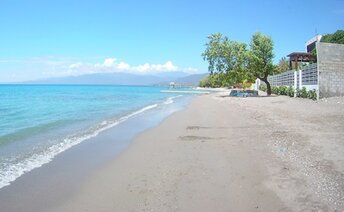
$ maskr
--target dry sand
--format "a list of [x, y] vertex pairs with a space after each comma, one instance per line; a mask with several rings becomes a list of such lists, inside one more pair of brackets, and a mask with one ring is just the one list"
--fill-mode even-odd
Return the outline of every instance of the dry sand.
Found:
[[344, 211], [344, 98], [336, 98], [314, 102], [310, 100], [281, 97], [241, 98], [223, 97], [218, 93], [196, 97], [184, 111], [178, 112], [167, 118], [157, 127], [140, 134], [120, 156], [103, 167], [87, 180], [80, 191], [73, 198], [51, 210], [62, 211], [337, 211]]

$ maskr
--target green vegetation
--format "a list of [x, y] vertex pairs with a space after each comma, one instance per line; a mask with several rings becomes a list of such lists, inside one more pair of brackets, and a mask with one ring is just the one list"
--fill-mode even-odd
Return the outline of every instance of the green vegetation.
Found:
[[271, 89], [270, 84], [267, 79], [269, 75], [273, 73], [276, 68], [272, 62], [274, 56], [273, 51], [273, 43], [270, 37], [258, 32], [252, 36], [252, 39], [248, 50], [246, 44], [239, 42], [230, 40], [227, 36], [223, 36], [221, 33], [213, 34], [208, 37], [208, 42], [206, 45], [206, 49], [202, 55], [204, 60], [208, 61], [208, 69], [210, 73], [210, 76], [202, 81], [199, 85], [212, 85], [209, 87], [219, 87], [225, 85], [225, 86], [239, 84], [244, 88], [253, 82], [258, 78], [267, 84], [267, 94], [271, 95]]
[[276, 73], [275, 71], [274, 74], [277, 74], [285, 72], [289, 70], [290, 70], [289, 64], [289, 60], [285, 57], [282, 57], [279, 61], [278, 65], [276, 69]]
[[344, 30], [337, 30], [335, 33], [331, 34], [327, 34], [322, 37], [321, 42], [329, 43], [344, 44]]
[[202, 55], [204, 60], [207, 60], [209, 65], [208, 68], [210, 75], [220, 75], [220, 78], [226, 81], [219, 84], [229, 84], [233, 85], [237, 83], [240, 83], [250, 78], [250, 76], [246, 73], [245, 69], [246, 55], [246, 44], [235, 41], [231, 41], [228, 37], [224, 36], [220, 33], [216, 33], [218, 34], [213, 34], [208, 37], [208, 42], [206, 45], [206, 49]]
[[218, 73], [220, 74], [212, 74], [207, 76], [202, 80], [199, 82], [199, 86], [202, 87], [211, 87], [215, 88], [220, 87], [227, 87], [231, 85], [232, 84], [231, 79], [227, 74], [223, 73]]
[[314, 101], [317, 100], [317, 93], [315, 89], [308, 91], [307, 96], [308, 98], [314, 100]]
[[294, 97], [295, 92], [293, 87], [291, 86], [289, 86], [287, 90], [287, 95], [290, 97]]
[[302, 87], [302, 89], [297, 88], [296, 91], [296, 96], [300, 98], [307, 98], [308, 96], [307, 91], [305, 87]]
[[[273, 94], [280, 95], [285, 95], [290, 97], [294, 97], [294, 88], [291, 86], [273, 86], [271, 89]], [[303, 89], [296, 89], [296, 97], [303, 98], [308, 98], [313, 100], [317, 100], [317, 93], [315, 89], [307, 91], [305, 87], [301, 88]], [[266, 85], [261, 85], [259, 89], [266, 92], [267, 88]]]
[[[253, 35], [249, 47], [247, 44], [231, 40], [226, 36], [224, 36], [220, 33], [210, 35], [206, 44], [206, 48], [202, 55], [203, 59], [207, 61], [209, 65], [208, 68], [210, 75], [201, 81], [199, 85], [202, 87], [226, 87], [234, 85], [245, 88], [250, 86], [255, 80], [257, 78], [264, 82], [266, 84], [260, 88], [268, 93], [268, 95], [274, 94], [283, 95], [294, 96], [294, 91], [293, 87], [280, 86], [278, 87], [271, 87], [267, 77], [272, 74], [277, 74], [289, 70], [289, 61], [284, 57], [280, 59], [278, 65], [273, 65], [273, 60], [274, 56], [273, 49], [273, 43], [272, 38], [259, 32], [258, 32]], [[337, 30], [335, 33], [322, 36], [321, 42], [344, 44], [344, 30]], [[296, 96], [302, 98], [309, 98], [315, 100], [317, 99], [317, 94], [315, 90], [307, 91], [305, 87], [296, 91]], [[312, 52], [315, 63], [316, 61], [316, 50]]]
[[247, 68], [248, 73], [264, 82], [267, 86], [267, 94], [271, 96], [271, 88], [270, 84], [267, 79], [269, 75], [273, 74], [274, 69], [273, 60], [274, 56], [273, 51], [273, 42], [271, 37], [262, 34], [258, 32], [253, 35], [250, 45], [250, 49], [248, 52], [248, 70]]

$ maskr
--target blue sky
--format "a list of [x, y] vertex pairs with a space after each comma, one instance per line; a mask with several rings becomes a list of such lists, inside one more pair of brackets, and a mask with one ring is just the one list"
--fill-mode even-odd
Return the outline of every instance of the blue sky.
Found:
[[344, 27], [344, 0], [233, 0], [210, 0], [206, 1], [170, 0], [121, 1], [99, 0], [90, 1], [84, 0], [60, 0], [56, 1], [38, 0], [0, 0], [0, 82], [12, 82], [60, 76], [119, 71], [133, 73], [148, 74], [179, 70], [191, 73], [207, 72], [207, 63], [202, 59], [201, 54], [204, 50], [208, 34], [220, 32], [231, 39], [249, 43], [253, 33], [258, 31], [271, 36], [274, 41], [276, 61], [280, 58], [294, 51], [303, 51], [305, 42], [316, 34], [332, 33]]

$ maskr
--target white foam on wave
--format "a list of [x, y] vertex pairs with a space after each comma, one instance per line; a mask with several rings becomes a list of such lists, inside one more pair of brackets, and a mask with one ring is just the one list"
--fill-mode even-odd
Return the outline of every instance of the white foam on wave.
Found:
[[175, 101], [173, 100], [180, 97], [183, 95], [179, 95], [177, 96], [169, 97], [164, 103], [165, 105], [170, 104], [171, 104]]
[[6, 164], [0, 171], [0, 188], [4, 187], [8, 185], [22, 175], [51, 161], [55, 156], [76, 145], [80, 143], [85, 140], [92, 138], [96, 136], [101, 132], [117, 125], [125, 121], [130, 118], [140, 114], [146, 111], [157, 107], [157, 104], [153, 104], [145, 107], [139, 110], [133, 112], [116, 120], [110, 121], [104, 121], [99, 124], [95, 127], [88, 130], [81, 135], [73, 135], [66, 138], [61, 141], [61, 142], [51, 146], [42, 152], [34, 154], [28, 158], [23, 161], [19, 162], [15, 164]]

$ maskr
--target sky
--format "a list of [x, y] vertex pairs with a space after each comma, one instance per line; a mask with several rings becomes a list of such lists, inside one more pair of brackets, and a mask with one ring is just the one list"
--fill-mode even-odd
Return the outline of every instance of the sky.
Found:
[[55, 77], [107, 72], [123, 72], [139, 74], [154, 74], [164, 72], [184, 71], [190, 73], [205, 73], [208, 69], [208, 65], [203, 59], [201, 55], [204, 50], [209, 34], [220, 32], [231, 40], [249, 43], [253, 34], [258, 31], [270, 36], [274, 42], [275, 64], [282, 57], [296, 51], [304, 51], [304, 43], [317, 34], [333, 33], [344, 26], [344, 0], [206, 0], [147, 0], [143, 1], [125, 0], [50, 0], [0, 0], [0, 83], [17, 82]]

